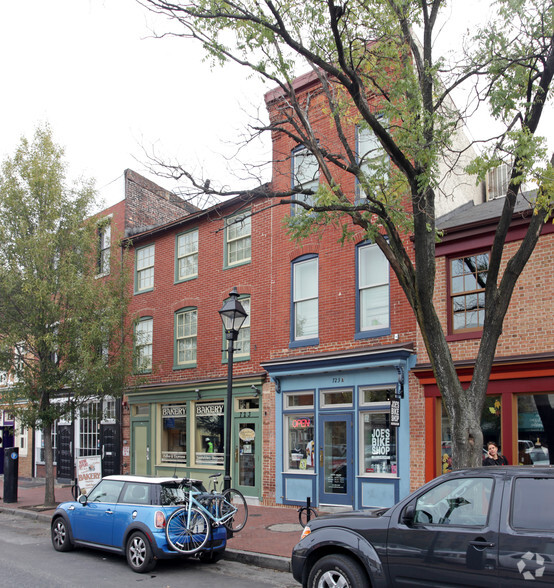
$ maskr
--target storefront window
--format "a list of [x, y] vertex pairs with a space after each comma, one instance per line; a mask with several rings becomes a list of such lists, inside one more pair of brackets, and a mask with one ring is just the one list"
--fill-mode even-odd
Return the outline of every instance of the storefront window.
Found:
[[537, 394], [533, 395], [521, 395], [517, 397], [518, 420], [518, 464], [523, 465], [549, 465], [551, 461], [549, 449], [550, 439], [554, 437], [554, 394]]
[[304, 408], [313, 407], [314, 403], [314, 392], [304, 392], [300, 393], [286, 394], [285, 399], [285, 408], [295, 408], [293, 407]]
[[167, 405], [162, 405], [162, 429], [161, 452], [161, 460], [165, 463], [186, 463], [186, 404], [169, 404]]
[[322, 407], [327, 407], [331, 406], [335, 407], [340, 406], [351, 406], [353, 401], [353, 392], [350, 388], [346, 390], [326, 390], [321, 392], [321, 403]]
[[363, 451], [362, 455], [363, 465], [363, 473], [368, 474], [397, 474], [397, 452], [396, 427], [391, 427], [390, 422], [390, 412], [365, 412], [361, 414], [362, 428]]
[[[494, 441], [499, 447], [499, 453], [503, 453], [501, 446], [502, 435], [501, 434], [501, 422], [502, 406], [501, 397], [497, 395], [493, 396], [489, 394], [486, 398], [481, 419], [481, 426], [483, 434], [484, 449], [489, 441]], [[451, 471], [452, 461], [452, 441], [450, 424], [444, 403], [442, 403], [442, 420], [441, 427], [442, 431], [441, 454], [441, 473], [445, 473]]]
[[224, 404], [221, 400], [216, 402], [200, 402], [196, 403], [195, 417], [196, 415], [195, 448], [196, 465], [222, 466], [224, 463]]
[[285, 426], [287, 445], [285, 453], [287, 456], [285, 465], [287, 469], [294, 470], [313, 471], [315, 459], [314, 430], [314, 413], [307, 414], [290, 414], [285, 416]]

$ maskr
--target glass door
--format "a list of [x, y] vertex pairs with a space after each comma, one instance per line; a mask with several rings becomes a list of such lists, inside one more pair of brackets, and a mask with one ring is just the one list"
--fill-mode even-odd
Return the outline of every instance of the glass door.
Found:
[[251, 418], [241, 418], [235, 419], [234, 452], [233, 469], [231, 486], [239, 490], [246, 496], [259, 496], [260, 476], [261, 426], [260, 428], [259, 419]]
[[340, 415], [320, 415], [319, 424], [319, 504], [344, 505], [353, 505], [353, 489], [352, 418], [352, 414], [342, 414]]

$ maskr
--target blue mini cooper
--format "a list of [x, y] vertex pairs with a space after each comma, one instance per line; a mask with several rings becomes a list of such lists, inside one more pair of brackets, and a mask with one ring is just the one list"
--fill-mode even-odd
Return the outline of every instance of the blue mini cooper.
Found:
[[[59, 505], [52, 516], [51, 535], [53, 546], [58, 551], [68, 551], [77, 546], [91, 547], [126, 555], [128, 563], [132, 570], [139, 573], [151, 571], [159, 560], [183, 556], [171, 548], [166, 539], [166, 521], [174, 510], [185, 501], [185, 493], [180, 480], [173, 478], [124, 475], [105, 476], [87, 495], [81, 495], [78, 501], [64, 502]], [[202, 550], [194, 555], [201, 560], [209, 562], [217, 561], [223, 556], [226, 546], [227, 533], [224, 525], [211, 528], [210, 539]], [[198, 490], [204, 490], [201, 480], [190, 480]]]

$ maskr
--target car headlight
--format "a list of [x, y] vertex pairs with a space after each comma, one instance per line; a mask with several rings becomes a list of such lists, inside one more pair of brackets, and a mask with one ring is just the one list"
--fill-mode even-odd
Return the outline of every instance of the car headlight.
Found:
[[300, 539], [301, 540], [308, 536], [311, 532], [311, 530], [309, 526], [305, 526]]

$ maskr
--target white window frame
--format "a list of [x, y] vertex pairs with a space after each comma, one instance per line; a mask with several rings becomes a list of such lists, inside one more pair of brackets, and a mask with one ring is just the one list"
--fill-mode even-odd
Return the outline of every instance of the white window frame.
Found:
[[[356, 126], [356, 149], [358, 162], [363, 173], [369, 180], [381, 173], [383, 180], [387, 180], [389, 175], [389, 167], [385, 165], [390, 163], [390, 158], [372, 129], [366, 126]], [[356, 197], [358, 200], [365, 199], [366, 196], [359, 181], [356, 181]], [[388, 126], [388, 121], [383, 114], [379, 114], [376, 118], [383, 127]]]
[[250, 357], [251, 343], [251, 298], [248, 296], [244, 296], [239, 299], [240, 302], [247, 314], [246, 318], [238, 332], [237, 340], [234, 345], [235, 349], [234, 355], [234, 359], [244, 359]]

